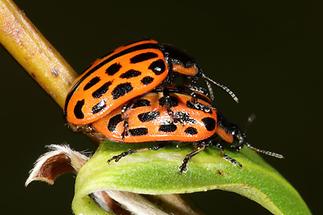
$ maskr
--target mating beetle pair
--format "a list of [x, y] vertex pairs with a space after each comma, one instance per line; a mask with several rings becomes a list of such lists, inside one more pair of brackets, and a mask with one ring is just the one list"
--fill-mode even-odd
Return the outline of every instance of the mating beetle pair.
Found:
[[[282, 157], [278, 154], [256, 149], [247, 143], [245, 135], [237, 126], [227, 122], [212, 104], [214, 97], [211, 83], [217, 85], [228, 93], [238, 103], [238, 99], [234, 93], [225, 86], [214, 81], [207, 76], [193, 59], [184, 53], [169, 45], [161, 44], [154, 40], [144, 40], [118, 48], [89, 67], [78, 79], [67, 96], [64, 110], [67, 121], [73, 126], [79, 128], [90, 128], [110, 140], [125, 143], [134, 143], [153, 142], [166, 143], [171, 141], [180, 142], [189, 142], [194, 143], [195, 149], [185, 157], [180, 168], [181, 172], [185, 171], [187, 163], [194, 155], [211, 145], [215, 145], [223, 152], [224, 147], [237, 151], [245, 145], [257, 151], [276, 157]], [[125, 155], [133, 153], [133, 149], [109, 159], [117, 161]], [[204, 79], [207, 89], [198, 84], [198, 79]], [[241, 165], [237, 162], [223, 153], [224, 157], [234, 164]], [[159, 144], [156, 149], [166, 144]], [[183, 79], [183, 83], [179, 83], [179, 79]]]

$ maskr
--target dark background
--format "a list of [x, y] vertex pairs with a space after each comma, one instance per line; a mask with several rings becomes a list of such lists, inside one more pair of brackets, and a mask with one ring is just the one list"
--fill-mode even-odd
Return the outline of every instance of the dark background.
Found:
[[[237, 105], [222, 90], [216, 89], [216, 96], [219, 107], [230, 120], [243, 126], [250, 113], [256, 113], [257, 119], [249, 130], [249, 140], [255, 146], [284, 154], [286, 159], [265, 158], [293, 184], [303, 197], [314, 214], [319, 214], [322, 201], [322, 179], [319, 174], [322, 169], [322, 94], [323, 90], [322, 67], [322, 26], [321, 5], [308, 1], [168, 1], [66, 1], [61, 0], [41, 1], [15, 1], [32, 21], [73, 67], [79, 73], [96, 59], [119, 45], [143, 38], [154, 38], [160, 41], [173, 44], [185, 50], [197, 59], [207, 73], [217, 80], [230, 86], [240, 98], [241, 103]], [[45, 150], [44, 146], [53, 143], [68, 143], [75, 149], [81, 150], [94, 148], [86, 137], [71, 132], [65, 125], [61, 110], [45, 92], [34, 82], [5, 50], [1, 47], [0, 52], [1, 83], [0, 88], [1, 101], [0, 112], [2, 140], [1, 149], [1, 182], [2, 210], [15, 214], [71, 214], [71, 206], [74, 178], [70, 175], [63, 176], [52, 187], [42, 183], [34, 183], [25, 189], [24, 184], [33, 163]], [[209, 214], [219, 213], [268, 214], [268, 212], [252, 201], [233, 193], [217, 191], [191, 195], [196, 205]]]

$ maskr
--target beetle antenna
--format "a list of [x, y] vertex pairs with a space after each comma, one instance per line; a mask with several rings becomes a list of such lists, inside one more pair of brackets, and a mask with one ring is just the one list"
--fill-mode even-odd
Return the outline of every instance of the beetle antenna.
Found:
[[211, 100], [214, 101], [215, 99], [212, 87], [209, 81], [205, 80], [205, 82], [207, 86]]
[[234, 93], [232, 90], [231, 90], [226, 86], [213, 80], [207, 76], [203, 73], [202, 72], [202, 77], [208, 81], [219, 87], [228, 93], [233, 99], [236, 103], [239, 103], [239, 99], [238, 98]]
[[[284, 156], [280, 154], [273, 152], [265, 150], [259, 149], [253, 146], [248, 143], [244, 144], [249, 148], [259, 153], [260, 153], [270, 156], [275, 157], [280, 159], [284, 158]], [[256, 115], [253, 113], [251, 114], [250, 114], [247, 120], [246, 125], [246, 130], [250, 127], [251, 123], [256, 119]]]
[[259, 153], [260, 153], [270, 156], [275, 157], [280, 159], [284, 158], [284, 156], [280, 154], [273, 152], [269, 151], [256, 148], [252, 146], [248, 143], [247, 142], [246, 146], [251, 149]]

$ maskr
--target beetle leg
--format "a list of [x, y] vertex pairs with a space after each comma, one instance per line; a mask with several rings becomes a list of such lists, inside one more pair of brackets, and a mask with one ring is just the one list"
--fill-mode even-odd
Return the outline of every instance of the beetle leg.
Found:
[[91, 133], [93, 133], [94, 129], [89, 125], [84, 125], [80, 126], [69, 124], [66, 125], [71, 129], [72, 129], [73, 132], [81, 132], [86, 134]]
[[230, 162], [232, 165], [237, 166], [241, 168], [242, 166], [242, 164], [233, 158], [224, 153], [223, 155], [223, 159]]
[[174, 121], [174, 113], [171, 109], [172, 105], [172, 99], [170, 95], [169, 90], [166, 88], [164, 88], [162, 92], [163, 96], [162, 98], [164, 99], [163, 106], [165, 106], [166, 109], [168, 114], [169, 115], [171, 119], [171, 123], [175, 122]]
[[[196, 84], [189, 84], [191, 85], [186, 85], [182, 86], [177, 89], [178, 92], [186, 94], [191, 96], [190, 103], [194, 106], [199, 106], [200, 104], [198, 101], [198, 99], [200, 99], [207, 102], [208, 103], [214, 103], [214, 98], [209, 98], [209, 95], [207, 91], [204, 87], [199, 86]], [[209, 108], [212, 108], [212, 104], [208, 105]]]
[[[198, 98], [203, 99], [210, 103], [215, 104], [215, 100], [214, 96], [213, 91], [210, 91], [210, 95], [204, 87], [198, 86], [197, 84], [193, 85], [191, 84], [187, 86], [186, 85], [186, 90], [185, 90], [187, 94], [191, 95], [192, 99], [191, 98], [191, 103], [196, 104]], [[208, 106], [211, 107], [212, 107], [212, 105]], [[207, 83], [209, 84], [208, 81]]]
[[123, 138], [124, 140], [125, 136], [128, 136], [128, 132], [129, 126], [128, 118], [123, 118], [124, 122], [124, 123], [123, 125], [124, 129], [121, 136], [122, 136], [122, 140]]
[[129, 104], [131, 103], [126, 103], [128, 104], [124, 105], [121, 111], [121, 116], [123, 120], [123, 125], [124, 129], [122, 133], [122, 138], [123, 140], [125, 136], [128, 136], [129, 123], [127, 113], [126, 115], [126, 111], [130, 109], [132, 107], [133, 103]]
[[242, 166], [242, 164], [233, 158], [226, 154], [225, 154], [224, 150], [222, 146], [216, 146], [219, 148], [220, 152], [220, 154], [223, 158], [225, 160], [229, 162], [233, 165], [241, 168]]
[[192, 96], [197, 93], [211, 100], [212, 103], [214, 100], [214, 94], [210, 83], [206, 80], [205, 82], [207, 86], [207, 89], [201, 86], [197, 83], [199, 77], [195, 76], [192, 79], [190, 84], [186, 86], [185, 87], [189, 88], [187, 89], [186, 90], [190, 91]]
[[132, 154], [136, 152], [136, 150], [131, 149], [127, 151], [125, 151], [123, 152], [115, 156], [114, 156], [107, 161], [109, 163], [114, 160], [116, 162], [117, 162], [122, 158], [128, 155]]
[[127, 156], [128, 155], [135, 153], [142, 152], [150, 150], [159, 150], [159, 149], [164, 147], [166, 145], [164, 144], [158, 144], [156, 145], [155, 145], [151, 147], [139, 149], [131, 149], [127, 151], [125, 151], [119, 154], [114, 156], [107, 161], [109, 163], [114, 160], [116, 162], [117, 162], [122, 158]]
[[193, 151], [186, 155], [182, 162], [182, 163], [179, 167], [179, 172], [182, 173], [186, 172], [187, 170], [187, 166], [188, 162], [192, 159], [192, 157], [196, 155], [202, 151], [205, 150], [208, 145], [208, 144], [205, 143], [207, 142], [202, 142], [197, 145], [197, 146]]
[[163, 93], [165, 96], [170, 93], [177, 93], [186, 94], [191, 96], [197, 99], [201, 99], [209, 103], [213, 102], [212, 101], [209, 97], [208, 90], [203, 87], [199, 86], [196, 83], [195, 85], [191, 83], [192, 84], [187, 85], [173, 86], [159, 86], [154, 89], [153, 92], [163, 92]]
[[184, 85], [179, 87], [177, 87], [177, 92], [186, 94], [190, 95], [195, 98], [199, 98], [204, 100], [208, 102], [212, 102], [214, 98], [211, 98], [211, 96], [209, 96], [208, 90], [203, 87], [198, 85], [196, 82], [192, 82], [192, 83], [188, 85]]
[[132, 108], [134, 103], [136, 100], [131, 100], [133, 101], [129, 102], [122, 107], [121, 113], [123, 116], [126, 112], [128, 110]]
[[191, 102], [195, 104], [196, 102], [197, 104], [197, 94], [195, 92], [191, 92], [190, 96], [191, 94]]
[[126, 111], [132, 108], [133, 104], [133, 102], [130, 102], [126, 104], [122, 107], [121, 112], [121, 116], [124, 122], [123, 124], [124, 130], [122, 133], [122, 138], [123, 140], [125, 136], [128, 136], [128, 132], [129, 126], [128, 117], [126, 113]]

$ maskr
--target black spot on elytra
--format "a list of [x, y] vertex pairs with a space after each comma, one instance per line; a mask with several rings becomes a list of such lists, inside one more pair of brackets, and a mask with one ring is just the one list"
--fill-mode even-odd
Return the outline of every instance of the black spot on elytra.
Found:
[[132, 106], [132, 108], [135, 108], [145, 106], [150, 106], [150, 101], [145, 99], [140, 99], [136, 101], [135, 101]]
[[132, 69], [131, 69], [126, 72], [120, 75], [120, 78], [127, 79], [134, 77], [136, 77], [142, 74], [140, 73], [142, 72]]
[[194, 135], [198, 133], [197, 129], [193, 127], [190, 127], [186, 128], [184, 132], [190, 135]]
[[130, 134], [130, 135], [135, 136], [140, 136], [148, 134], [148, 129], [146, 128], [137, 128], [133, 129], [130, 129], [128, 130]]
[[177, 97], [173, 96], [165, 96], [159, 99], [159, 105], [161, 106], [165, 106], [165, 105], [169, 107], [174, 107], [178, 106], [178, 101]]
[[155, 53], [151, 52], [145, 52], [147, 53], [142, 53], [135, 56], [130, 59], [130, 62], [133, 63], [137, 63], [141, 62], [154, 58], [158, 57], [159, 56]]
[[119, 63], [115, 63], [111, 65], [106, 69], [106, 73], [111, 76], [118, 72], [121, 68], [122, 67]]
[[203, 111], [203, 112], [212, 114], [212, 109], [209, 107], [198, 102], [192, 103], [194, 102], [189, 101], [188, 100], [186, 104], [188, 108], [199, 110]]
[[214, 130], [216, 125], [216, 121], [212, 118], [208, 117], [206, 117], [202, 119], [202, 121], [204, 124], [207, 130], [210, 131]]
[[108, 91], [109, 87], [112, 83], [111, 81], [105, 83], [104, 84], [92, 93], [92, 96], [95, 98], [99, 98], [105, 93]]
[[172, 132], [176, 131], [177, 127], [175, 124], [171, 123], [171, 124], [162, 125], [159, 127], [159, 131], [168, 132]]
[[160, 114], [158, 111], [150, 111], [152, 112], [148, 112], [142, 113], [138, 115], [138, 119], [142, 122], [152, 121], [153, 120], [157, 118]]
[[192, 119], [194, 118], [191, 118], [189, 114], [185, 112], [175, 112], [173, 118], [176, 122], [179, 121], [177, 122], [186, 123], [196, 123], [196, 120]]
[[[113, 61], [124, 55], [135, 52], [136, 51], [146, 49], [156, 49], [160, 50], [160, 45], [158, 44], [159, 43], [146, 41], [145, 43], [140, 44], [127, 48], [124, 50], [116, 52], [115, 53], [111, 52], [108, 54], [109, 56], [96, 65], [92, 67], [92, 65], [88, 67], [87, 71], [74, 85], [68, 94], [66, 100], [65, 105], [66, 103], [64, 110], [67, 110], [66, 106], [68, 105], [71, 98], [74, 93], [78, 88], [80, 84], [81, 83], [91, 75], [103, 67], [104, 67]], [[111, 55], [109, 54], [112, 53]]]
[[99, 112], [106, 107], [106, 104], [105, 100], [101, 100], [100, 102], [93, 106], [92, 111], [93, 114], [95, 114]]
[[83, 100], [79, 100], [76, 104], [74, 108], [74, 113], [75, 117], [79, 119], [83, 119], [84, 117], [84, 115], [82, 111], [82, 107], [84, 106], [85, 102], [84, 98]]
[[151, 76], [147, 76], [143, 78], [142, 77], [141, 82], [145, 85], [147, 85], [153, 82], [154, 78], [150, 77]]
[[110, 118], [109, 122], [108, 123], [107, 127], [110, 132], [113, 132], [116, 128], [117, 125], [122, 121], [123, 121], [122, 116], [121, 114], [118, 114]]
[[97, 77], [92, 78], [84, 87], [83, 90], [87, 90], [96, 84], [100, 81], [100, 78], [96, 76]]
[[117, 99], [122, 96], [131, 91], [133, 88], [131, 84], [132, 83], [126, 82], [128, 83], [123, 83], [118, 85], [113, 89], [112, 93], [113, 99]]
[[158, 75], [162, 74], [165, 70], [166, 68], [165, 64], [163, 60], [159, 59], [159, 60], [152, 62], [148, 68], [149, 69], [153, 71], [156, 75]]

